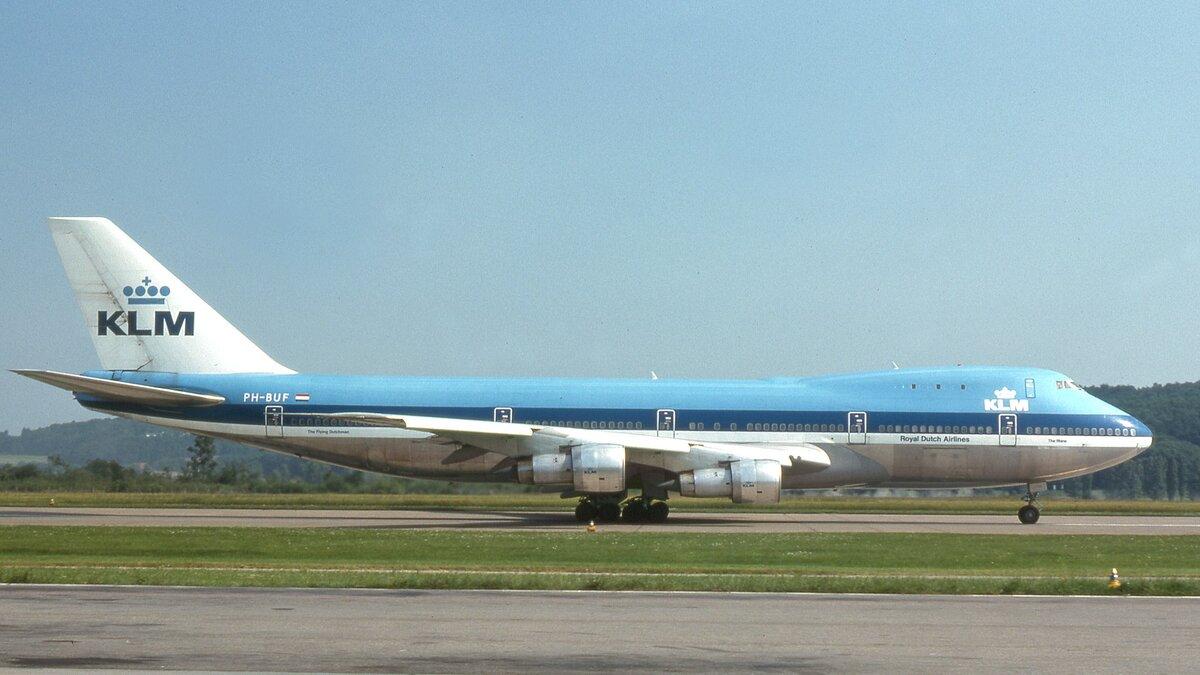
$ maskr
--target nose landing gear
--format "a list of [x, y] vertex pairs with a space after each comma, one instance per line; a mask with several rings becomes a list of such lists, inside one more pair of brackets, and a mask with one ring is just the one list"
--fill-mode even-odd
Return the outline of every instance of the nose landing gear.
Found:
[[1037, 497], [1040, 491], [1044, 490], [1047, 487], [1045, 483], [1027, 485], [1027, 492], [1024, 498], [1026, 505], [1020, 508], [1018, 512], [1018, 519], [1023, 524], [1033, 524], [1039, 521], [1040, 515], [1040, 510], [1037, 504]]

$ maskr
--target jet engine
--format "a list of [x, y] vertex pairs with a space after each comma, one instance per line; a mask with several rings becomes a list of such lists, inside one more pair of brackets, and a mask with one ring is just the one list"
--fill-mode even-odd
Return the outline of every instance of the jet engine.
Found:
[[623, 492], [625, 488], [626, 466], [626, 450], [622, 445], [594, 443], [575, 446], [568, 452], [542, 454], [519, 460], [517, 466], [518, 481], [525, 484], [553, 485], [558, 484], [572, 484], [576, 492], [589, 494]]
[[781, 463], [771, 460], [742, 460], [733, 462], [728, 466], [684, 472], [679, 475], [681, 495], [691, 497], [730, 497], [734, 503], [774, 503], [779, 501], [782, 476]]

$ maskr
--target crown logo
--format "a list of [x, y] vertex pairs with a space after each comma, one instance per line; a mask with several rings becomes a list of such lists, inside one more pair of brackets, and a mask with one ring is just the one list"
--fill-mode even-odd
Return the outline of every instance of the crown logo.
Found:
[[165, 285], [161, 286], [152, 285], [152, 280], [147, 275], [136, 288], [128, 285], [123, 288], [123, 294], [130, 305], [161, 305], [165, 303], [165, 299], [171, 292], [169, 287]]
[[1013, 399], [1016, 397], [1016, 391], [1010, 389], [1005, 386], [1000, 389], [993, 391], [996, 399], [1004, 400]]

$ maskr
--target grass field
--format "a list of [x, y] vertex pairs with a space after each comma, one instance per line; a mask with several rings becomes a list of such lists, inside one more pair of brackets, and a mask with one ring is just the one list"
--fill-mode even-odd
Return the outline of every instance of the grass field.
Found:
[[[74, 527], [0, 526], [0, 582], [36, 582], [195, 585], [420, 588], [510, 588], [941, 593], [1040, 593], [1200, 595], [1200, 536], [1073, 536], [850, 533], [846, 534], [539, 533], [333, 529]], [[1112, 567], [1120, 568], [1126, 583], [1118, 592], [1107, 589], [1107, 574]]]
[[[251, 494], [201, 493], [118, 493], [84, 492], [60, 493], [0, 492], [0, 506], [47, 506], [52, 498], [57, 506], [102, 507], [160, 507], [331, 509], [434, 509], [571, 510], [576, 501], [549, 494], [443, 495], [435, 494], [382, 495], [378, 494]], [[723, 511], [813, 513], [913, 513], [936, 514], [1014, 514], [1022, 502], [1017, 498], [977, 497], [945, 498], [881, 498], [850, 496], [789, 497], [774, 505], [736, 505], [725, 499], [691, 499], [676, 497], [669, 500], [674, 511]], [[1200, 515], [1200, 501], [1154, 501], [1076, 500], [1055, 498], [1042, 500], [1044, 514], [1106, 515]]]

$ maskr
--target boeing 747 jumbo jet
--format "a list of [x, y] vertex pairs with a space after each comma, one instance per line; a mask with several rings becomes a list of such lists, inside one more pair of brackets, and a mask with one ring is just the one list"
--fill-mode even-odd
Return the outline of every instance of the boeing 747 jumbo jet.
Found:
[[564, 497], [578, 499], [577, 518], [661, 522], [668, 516], [667, 494], [731, 499], [735, 503], [774, 503], [785, 488], [1028, 486], [1019, 521], [1034, 524], [1040, 516], [1035, 499], [1047, 482], [1091, 473], [1133, 458], [1152, 444], [1151, 431], [1136, 418], [1092, 396], [1064, 374], [1036, 368], [968, 367], [902, 369], [860, 374], [757, 380], [696, 380], [506, 379], [303, 375], [274, 361], [108, 219], [100, 218], [50, 218], [49, 226], [100, 359], [101, 369], [78, 374], [44, 370], [13, 371], [71, 392], [88, 409], [361, 470], [418, 478], [511, 482], [560, 488]]

